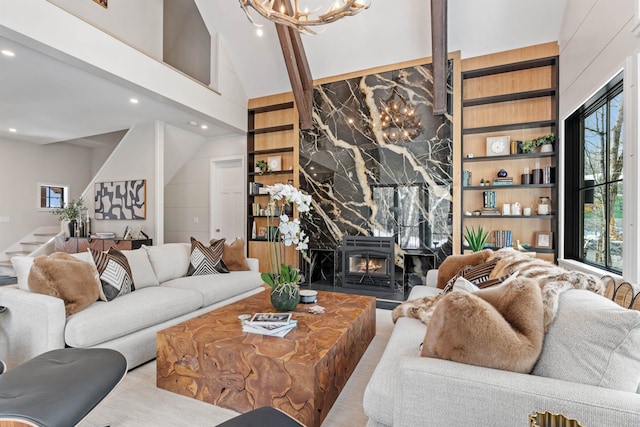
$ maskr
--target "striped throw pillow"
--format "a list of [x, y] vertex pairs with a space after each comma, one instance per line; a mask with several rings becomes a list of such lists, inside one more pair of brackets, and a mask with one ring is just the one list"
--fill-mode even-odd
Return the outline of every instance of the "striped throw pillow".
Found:
[[508, 275], [503, 277], [489, 279], [490, 275], [497, 263], [497, 259], [474, 266], [467, 266], [462, 268], [447, 284], [444, 289], [444, 293], [451, 291], [456, 280], [461, 277], [467, 280], [481, 289], [499, 284], [501, 283], [509, 277]]
[[188, 267], [187, 276], [191, 276], [206, 275], [222, 273], [229, 273], [228, 269], [222, 260], [222, 257], [224, 249], [225, 238], [215, 241], [211, 246], [207, 247], [196, 239], [191, 236], [191, 252], [189, 268]]
[[97, 269], [100, 279], [100, 299], [104, 301], [110, 301], [119, 296], [133, 292], [135, 288], [130, 267], [126, 256], [112, 246], [107, 253], [95, 250], [91, 248], [89, 249]]

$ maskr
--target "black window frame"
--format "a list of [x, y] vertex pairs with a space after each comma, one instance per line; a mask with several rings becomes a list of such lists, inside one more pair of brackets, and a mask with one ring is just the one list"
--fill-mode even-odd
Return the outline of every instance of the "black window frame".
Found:
[[[565, 120], [565, 172], [564, 231], [564, 258], [573, 259], [613, 273], [622, 274], [621, 270], [612, 266], [610, 262], [610, 232], [607, 228], [606, 236], [604, 264], [597, 263], [586, 260], [584, 241], [584, 205], [593, 194], [594, 188], [603, 186], [606, 188], [610, 185], [618, 182], [622, 184], [623, 178], [613, 181], [608, 176], [610, 159], [610, 120], [607, 120], [607, 131], [605, 168], [608, 177], [602, 182], [587, 182], [584, 178], [585, 147], [584, 134], [584, 119], [603, 106], [607, 104], [607, 111], [611, 100], [623, 92], [624, 71], [622, 71]], [[610, 217], [609, 206], [605, 202], [605, 219]], [[607, 195], [609, 190], [604, 190]]]

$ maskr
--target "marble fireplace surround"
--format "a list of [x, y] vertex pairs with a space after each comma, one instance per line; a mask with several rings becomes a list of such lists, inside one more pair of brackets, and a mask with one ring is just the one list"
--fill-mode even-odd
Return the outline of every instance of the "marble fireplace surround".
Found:
[[[431, 63], [321, 84], [314, 87], [313, 130], [301, 131], [299, 152], [301, 189], [313, 196], [312, 218], [303, 225], [310, 235], [311, 275], [340, 280], [340, 246], [343, 236], [389, 236], [395, 239], [395, 264], [404, 271], [404, 266], [418, 273], [437, 266], [452, 250], [453, 135], [451, 114], [433, 116], [432, 110], [433, 77]], [[393, 96], [395, 101], [402, 97], [420, 119], [418, 132], [397, 121], [398, 126], [385, 129], [384, 106]], [[452, 111], [452, 62], [450, 60], [448, 78], [448, 111]], [[385, 135], [385, 131], [400, 135], [406, 131], [406, 140], [397, 140]]]

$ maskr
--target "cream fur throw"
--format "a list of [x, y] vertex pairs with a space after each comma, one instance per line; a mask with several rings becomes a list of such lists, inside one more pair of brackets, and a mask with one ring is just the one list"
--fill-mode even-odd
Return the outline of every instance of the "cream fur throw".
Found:
[[[573, 288], [590, 290], [600, 295], [604, 295], [605, 288], [604, 284], [599, 278], [580, 272], [566, 270], [545, 260], [534, 258], [510, 248], [505, 248], [494, 252], [487, 260], [487, 262], [497, 258], [497, 263], [488, 279], [503, 277], [517, 272], [519, 277], [531, 278], [535, 280], [540, 289], [543, 304], [544, 328], [545, 333], [553, 321], [557, 312], [559, 295], [566, 290]], [[394, 323], [400, 317], [412, 317], [420, 319], [423, 323], [428, 324], [434, 309], [444, 295], [433, 297], [428, 297], [407, 301], [401, 304], [393, 310], [392, 315]]]
[[543, 325], [542, 298], [537, 284], [533, 279], [523, 278], [515, 278], [500, 285], [480, 290], [472, 293], [464, 291], [451, 291], [436, 306], [430, 321], [423, 343], [422, 356], [439, 358], [464, 363], [523, 373], [531, 372], [540, 354], [544, 337]]
[[28, 281], [29, 289], [33, 292], [52, 296], [62, 299], [65, 305], [66, 316], [79, 312], [99, 299], [99, 291], [95, 268], [88, 263], [80, 260], [66, 253], [57, 252], [47, 256], [40, 256], [35, 258], [29, 274]]

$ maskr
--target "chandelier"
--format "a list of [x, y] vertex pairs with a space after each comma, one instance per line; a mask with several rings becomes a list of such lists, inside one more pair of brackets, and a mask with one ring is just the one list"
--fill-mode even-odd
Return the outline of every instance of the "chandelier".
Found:
[[293, 0], [293, 9], [292, 13], [288, 12], [285, 5], [288, 0], [240, 0], [240, 4], [250, 21], [256, 26], [261, 27], [262, 25], [257, 24], [250, 15], [248, 9], [250, 7], [256, 10], [262, 16], [278, 24], [287, 25], [301, 32], [309, 34], [318, 34], [319, 31], [312, 30], [310, 27], [317, 26], [333, 22], [343, 17], [354, 15], [365, 9], [369, 8], [371, 0], [332, 0], [332, 3], [324, 13], [319, 13], [321, 6], [311, 11], [308, 8], [300, 9], [299, 0]]
[[405, 99], [398, 91], [395, 85], [390, 96], [390, 97], [381, 101], [380, 110], [381, 111], [380, 118], [381, 128], [385, 139], [390, 142], [407, 142], [411, 141], [421, 134], [423, 130], [419, 114], [417, 114], [417, 107]]

